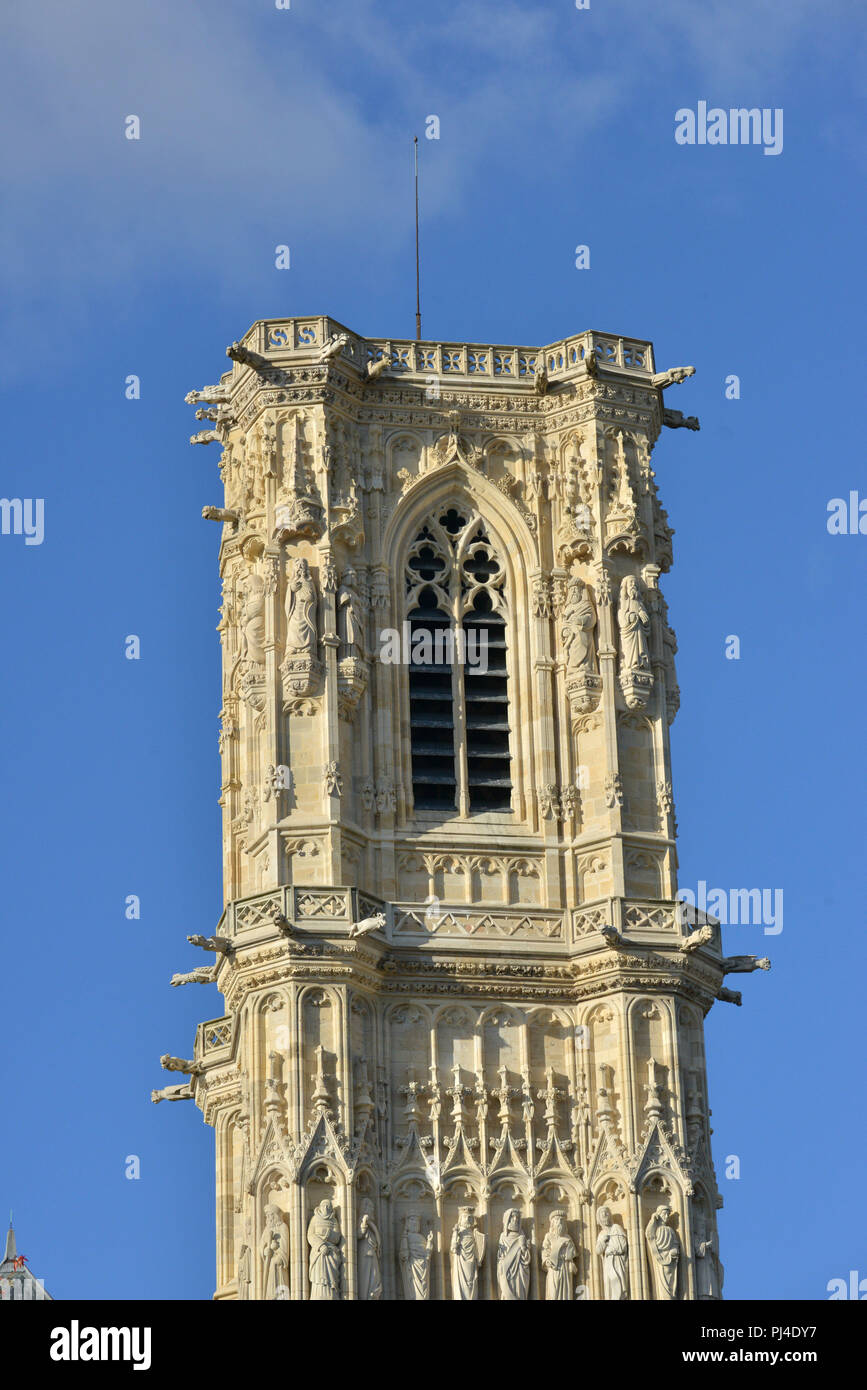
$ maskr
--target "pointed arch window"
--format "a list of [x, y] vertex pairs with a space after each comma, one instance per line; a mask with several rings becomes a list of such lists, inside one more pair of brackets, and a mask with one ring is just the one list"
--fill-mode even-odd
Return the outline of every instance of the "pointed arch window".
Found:
[[428, 519], [409, 548], [404, 573], [410, 659], [409, 692], [413, 798], [418, 810], [467, 815], [512, 810], [505, 573], [481, 517], [451, 506]]

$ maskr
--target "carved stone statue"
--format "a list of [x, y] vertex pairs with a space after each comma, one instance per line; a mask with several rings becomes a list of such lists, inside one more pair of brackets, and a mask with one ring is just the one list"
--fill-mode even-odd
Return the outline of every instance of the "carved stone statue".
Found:
[[722, 1294], [723, 1268], [719, 1260], [717, 1235], [705, 1213], [699, 1208], [696, 1212], [694, 1222], [694, 1240], [696, 1294], [697, 1299], [720, 1299]]
[[331, 1201], [326, 1199], [319, 1203], [308, 1225], [307, 1238], [310, 1249], [309, 1261], [310, 1301], [339, 1301], [341, 1297], [341, 1284], [343, 1260], [339, 1222]]
[[341, 628], [341, 636], [347, 654], [364, 658], [363, 627], [361, 609], [362, 605], [357, 586], [357, 578], [354, 570], [349, 567], [343, 574], [342, 581], [337, 597], [338, 622]]
[[628, 1238], [623, 1227], [614, 1222], [609, 1209], [603, 1205], [598, 1211], [598, 1222], [600, 1229], [596, 1244], [596, 1252], [602, 1259], [603, 1295], [605, 1300], [614, 1301], [626, 1301], [628, 1297]]
[[238, 1297], [239, 1301], [247, 1301], [250, 1296], [250, 1286], [252, 1277], [251, 1266], [251, 1252], [249, 1244], [243, 1243], [240, 1250], [238, 1262], [237, 1281]]
[[420, 1229], [420, 1217], [414, 1213], [406, 1217], [399, 1250], [399, 1259], [405, 1299], [409, 1301], [427, 1301], [430, 1296], [430, 1265], [433, 1247], [433, 1234], [422, 1235]]
[[565, 1211], [557, 1209], [551, 1213], [548, 1230], [543, 1240], [541, 1256], [542, 1266], [546, 1273], [545, 1298], [549, 1301], [572, 1301], [575, 1264], [577, 1253], [574, 1243], [568, 1232]]
[[671, 1213], [669, 1203], [661, 1203], [650, 1219], [645, 1232], [653, 1275], [656, 1301], [672, 1301], [678, 1298], [678, 1276], [681, 1247], [678, 1235], [668, 1224]]
[[286, 655], [302, 655], [314, 657], [316, 644], [316, 610], [317, 598], [315, 582], [310, 574], [308, 560], [298, 557], [293, 564], [287, 588], [286, 609], [287, 622]]
[[259, 1250], [263, 1265], [263, 1298], [272, 1301], [281, 1298], [281, 1290], [288, 1288], [289, 1276], [289, 1248], [288, 1235], [281, 1209], [273, 1203], [265, 1206], [265, 1228], [261, 1236]]
[[504, 1213], [503, 1226], [499, 1241], [497, 1255], [497, 1279], [499, 1298], [505, 1301], [517, 1301], [526, 1300], [528, 1295], [530, 1271], [530, 1250], [526, 1235], [521, 1228], [521, 1214], [519, 1208], [511, 1208]]
[[641, 600], [637, 580], [632, 576], [628, 576], [622, 581], [618, 611], [618, 624], [621, 636], [622, 672], [631, 672], [648, 670], [650, 666], [648, 639], [650, 627], [650, 618]]
[[580, 579], [572, 579], [568, 585], [567, 601], [562, 613], [561, 636], [567, 672], [596, 672], [594, 634], [596, 615], [585, 586]]
[[473, 1301], [478, 1299], [478, 1278], [485, 1252], [485, 1236], [475, 1229], [474, 1209], [468, 1206], [460, 1208], [459, 1220], [453, 1231], [450, 1243], [452, 1283], [452, 1299], [459, 1301]]
[[251, 574], [245, 592], [241, 634], [242, 656], [255, 665], [264, 665], [265, 657], [264, 647], [265, 633], [265, 605], [264, 582], [260, 575]]
[[373, 1203], [369, 1198], [362, 1202], [357, 1238], [357, 1260], [358, 1300], [363, 1301], [377, 1301], [381, 1299], [383, 1291], [381, 1268], [382, 1243], [380, 1233], [375, 1221]]

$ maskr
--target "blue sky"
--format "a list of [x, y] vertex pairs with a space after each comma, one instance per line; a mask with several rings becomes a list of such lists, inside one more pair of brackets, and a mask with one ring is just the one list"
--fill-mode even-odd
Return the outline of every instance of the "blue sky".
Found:
[[[20, 1247], [57, 1297], [207, 1298], [214, 1287], [213, 1137], [192, 1105], [149, 1105], [163, 1051], [189, 1056], [197, 1021], [222, 1011], [215, 989], [168, 989], [169, 974], [203, 961], [184, 936], [212, 930], [219, 914], [217, 531], [199, 520], [202, 504], [219, 502], [216, 450], [190, 449], [185, 391], [218, 379], [226, 347], [258, 317], [326, 312], [365, 335], [413, 336], [411, 135], [421, 136], [424, 336], [539, 345], [588, 328], [654, 340], [658, 365], [696, 364], [696, 378], [670, 392], [669, 404], [701, 418], [702, 433], [664, 431], [653, 461], [675, 536], [675, 569], [662, 581], [678, 636], [682, 705], [672, 736], [682, 884], [784, 889], [784, 931], [730, 927], [728, 949], [771, 955], [772, 973], [742, 978], [744, 1008], [716, 1005], [706, 1025], [727, 1297], [813, 1299], [865, 1261], [863, 1186], [864, 573], [867, 536], [827, 533], [828, 500], [867, 490], [858, 399], [863, 358], [863, 23], [854, 4], [610, 0], [444, 4], [293, 0], [291, 10], [227, 0], [94, 0], [84, 9], [49, 0], [3, 12], [0, 77], [4, 146], [2, 495], [45, 500], [45, 542], [0, 535], [5, 680], [1, 692], [5, 792], [0, 807], [5, 1000], [0, 1201], [14, 1208]], [[676, 144], [675, 111], [709, 105], [784, 109], [784, 151]], [[128, 633], [141, 636], [141, 661], [123, 659]], [[141, 921], [123, 917], [128, 893], [141, 895]], [[275, 269], [274, 246], [291, 246], [291, 270]], [[141, 400], [124, 399], [127, 374], [141, 376]], [[141, 117], [141, 140], [124, 139], [126, 115]], [[590, 246], [590, 270], [575, 270], [575, 245]], [[423, 139], [427, 115], [440, 116], [440, 140]], [[740, 377], [740, 400], [724, 398], [727, 375]], [[727, 1154], [740, 1158], [740, 1179], [723, 1177]], [[140, 1180], [123, 1176], [129, 1154], [141, 1159]], [[724, 656], [731, 634], [741, 637], [740, 660]]]

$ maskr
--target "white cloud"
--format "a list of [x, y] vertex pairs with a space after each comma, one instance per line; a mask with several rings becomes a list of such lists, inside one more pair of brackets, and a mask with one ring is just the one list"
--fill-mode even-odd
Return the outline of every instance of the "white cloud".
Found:
[[[425, 218], [460, 217], [469, 203], [475, 216], [479, 184], [506, 177], [517, 189], [574, 178], [581, 145], [599, 131], [624, 135], [637, 113], [680, 104], [691, 95], [777, 105], [770, 83], [793, 53], [829, 19], [806, 0], [746, 0], [708, 7], [681, 0], [648, 6], [631, 0], [581, 13], [570, 5], [488, 0], [448, 7], [366, 0], [295, 0], [290, 12], [229, 0], [92, 0], [85, 6], [42, 0], [3, 9], [0, 102], [9, 208], [0, 228], [0, 253], [14, 288], [13, 331], [26, 333], [35, 313], [84, 314], [90, 293], [119, 283], [146, 285], [156, 275], [221, 273], [240, 246], [270, 248], [302, 227], [339, 251], [363, 238], [368, 261], [384, 266], [410, 235], [410, 137], [434, 111], [443, 121], [443, 139], [424, 158]], [[141, 141], [124, 139], [123, 118], [132, 112], [142, 119]]]

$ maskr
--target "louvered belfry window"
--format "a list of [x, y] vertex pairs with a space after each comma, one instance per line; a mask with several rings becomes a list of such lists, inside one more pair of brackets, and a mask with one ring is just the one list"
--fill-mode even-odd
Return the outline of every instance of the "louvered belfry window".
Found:
[[511, 810], [511, 795], [505, 582], [504, 569], [493, 548], [482, 519], [448, 507], [428, 520], [410, 547], [404, 570], [410, 659], [409, 682], [413, 796], [416, 810], [468, 815]]

